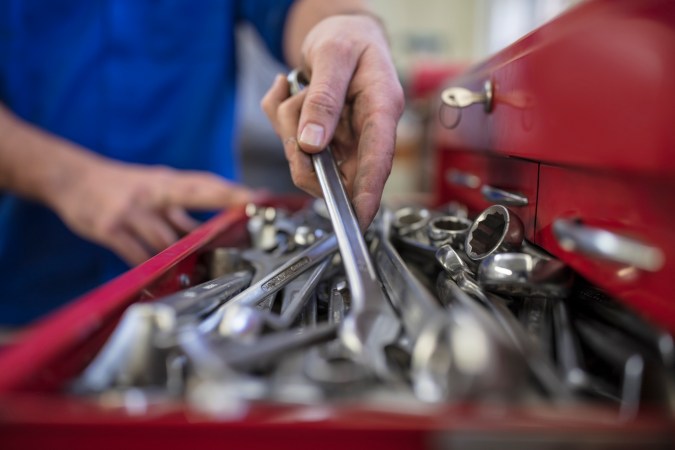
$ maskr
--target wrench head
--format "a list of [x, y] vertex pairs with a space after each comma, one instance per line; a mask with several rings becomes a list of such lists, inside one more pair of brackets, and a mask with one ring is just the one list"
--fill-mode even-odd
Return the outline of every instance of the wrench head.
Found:
[[265, 325], [265, 318], [263, 313], [255, 308], [245, 305], [232, 304], [223, 310], [223, 314], [218, 326], [218, 332], [221, 336], [228, 337], [247, 342], [251, 342], [261, 335]]
[[450, 215], [447, 215], [434, 218], [430, 220], [427, 226], [427, 233], [431, 243], [438, 246], [447, 243], [456, 246], [463, 246], [468, 231], [472, 223], [469, 219]]
[[454, 279], [458, 278], [463, 273], [467, 272], [468, 268], [454, 248], [450, 244], [445, 244], [438, 248], [435, 255], [436, 259], [447, 273]]
[[343, 320], [339, 332], [339, 336], [346, 348], [362, 363], [373, 368], [376, 374], [384, 378], [391, 378], [394, 373], [390, 370], [386, 355], [386, 347], [396, 341], [400, 333], [401, 327], [399, 319], [394, 315], [378, 309], [360, 311], [357, 315], [353, 311]]
[[529, 297], [564, 298], [569, 294], [573, 281], [573, 274], [566, 265], [557, 259], [544, 259], [523, 253], [501, 253], [488, 256], [482, 261], [478, 269], [478, 283], [484, 288], [492, 292], [513, 296]]
[[499, 250], [513, 250], [522, 247], [524, 228], [521, 220], [506, 207], [499, 205], [493, 205], [480, 213], [471, 226], [466, 236], [465, 245], [466, 252], [470, 259], [477, 261], [483, 259]]

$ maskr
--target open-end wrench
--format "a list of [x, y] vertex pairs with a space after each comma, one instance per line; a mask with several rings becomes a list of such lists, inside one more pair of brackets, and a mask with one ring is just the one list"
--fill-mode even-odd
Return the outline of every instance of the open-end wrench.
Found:
[[[399, 312], [412, 350], [411, 379], [415, 395], [423, 401], [436, 402], [449, 399], [465, 398], [476, 394], [478, 390], [491, 390], [501, 384], [489, 379], [503, 367], [492, 366], [487, 361], [497, 363], [506, 352], [498, 349], [503, 346], [494, 335], [494, 330], [487, 329], [492, 320], [481, 311], [477, 315], [466, 315], [466, 309], [445, 310], [437, 300], [412, 273], [390, 242], [391, 230], [391, 211], [382, 207], [375, 223], [377, 237], [373, 242], [373, 252], [378, 272], [391, 301]], [[465, 357], [469, 353], [476, 358]]]
[[578, 337], [571, 322], [571, 318], [565, 300], [558, 300], [553, 305], [552, 311], [553, 315], [555, 351], [557, 364], [562, 374], [564, 382], [569, 386], [572, 391], [587, 394], [618, 402], [622, 401], [606, 382], [590, 374], [585, 366]]
[[[351, 358], [351, 354], [341, 340], [337, 339], [326, 343], [319, 347], [314, 347], [310, 349], [306, 356], [304, 367], [304, 372], [308, 379], [317, 384], [329, 389], [338, 388], [350, 390], [363, 386], [366, 382], [373, 379], [372, 374], [368, 367]], [[330, 296], [328, 314], [328, 323], [338, 326], [345, 318], [348, 309], [347, 304], [348, 289], [345, 281], [337, 279], [333, 284]]]
[[285, 286], [283, 293], [281, 314], [276, 314], [268, 310], [261, 310], [250, 305], [240, 304], [225, 309], [220, 324], [219, 329], [221, 336], [236, 338], [248, 341], [254, 340], [267, 328], [278, 330], [289, 328], [297, 318], [305, 304], [313, 294], [316, 287], [331, 263], [330, 256], [310, 271], [304, 272]]
[[241, 305], [255, 306], [269, 296], [279, 291], [291, 281], [307, 270], [315, 266], [333, 254], [338, 250], [336, 237], [332, 234], [328, 234], [289, 259], [283, 264], [220, 307], [199, 326], [202, 332], [208, 333], [222, 328], [226, 334], [230, 324], [223, 322], [226, 309]]
[[134, 304], [126, 310], [119, 323], [102, 349], [76, 382], [77, 389], [90, 392], [98, 392], [114, 386], [125, 386], [157, 384], [166, 379], [166, 367], [163, 361], [167, 349], [175, 344], [176, 334], [212, 311], [247, 286], [251, 278], [250, 271], [240, 271], [220, 277], [149, 303]]
[[450, 277], [457, 283], [458, 287], [477, 300], [493, 313], [495, 317], [510, 337], [512, 342], [525, 358], [529, 368], [545, 392], [555, 399], [565, 400], [570, 398], [570, 391], [560, 378], [559, 374], [555, 370], [551, 359], [531, 342], [522, 326], [511, 312], [503, 298], [482, 290], [471, 277], [462, 260], [454, 249], [449, 245], [444, 245], [437, 251], [437, 259]]
[[[328, 147], [322, 151], [312, 155], [313, 165], [318, 177], [337, 239], [352, 297], [352, 309], [340, 328], [340, 336], [346, 345], [362, 363], [371, 365], [377, 374], [383, 377], [391, 377], [385, 355], [385, 347], [395, 342], [400, 332], [400, 323], [382, 290], [369, 255], [354, 212], [344, 187], [331, 149]], [[291, 92], [294, 96], [302, 89], [299, 70], [293, 70], [288, 76]]]
[[215, 361], [229, 368], [243, 371], [265, 369], [291, 352], [334, 339], [337, 335], [337, 325], [322, 323], [312, 327], [308, 327], [301, 330], [286, 330], [262, 336], [252, 344], [248, 344], [237, 341], [219, 338], [201, 333], [195, 327], [191, 333], [182, 333], [178, 336], [181, 348], [193, 364], [209, 367], [214, 366]]

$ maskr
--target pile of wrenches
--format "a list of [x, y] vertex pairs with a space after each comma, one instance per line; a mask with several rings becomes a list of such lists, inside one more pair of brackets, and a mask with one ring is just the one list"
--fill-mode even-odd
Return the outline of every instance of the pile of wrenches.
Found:
[[[210, 254], [210, 280], [155, 301], [130, 306], [100, 353], [72, 385], [75, 392], [95, 396], [132, 390], [137, 395], [186, 400], [196, 408], [211, 411], [256, 401], [315, 403], [356, 400], [362, 403], [392, 398], [423, 403], [470, 402], [570, 403], [596, 401], [615, 406], [622, 418], [633, 418], [644, 404], [670, 408], [675, 404], [675, 351], [672, 336], [648, 324], [578, 277], [564, 264], [524, 239], [522, 222], [504, 206], [492, 206], [471, 219], [461, 205], [453, 204], [433, 210], [414, 206], [393, 211], [383, 206], [365, 235], [366, 263], [353, 255], [345, 257], [324, 202], [320, 200], [293, 214], [278, 208], [252, 206], [247, 209], [251, 249], [220, 248]], [[353, 277], [365, 275], [368, 281], [356, 286]]]

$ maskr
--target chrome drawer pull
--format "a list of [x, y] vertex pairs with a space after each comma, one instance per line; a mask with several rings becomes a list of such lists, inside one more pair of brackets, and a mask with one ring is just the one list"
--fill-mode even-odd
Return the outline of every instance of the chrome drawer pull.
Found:
[[448, 183], [458, 186], [472, 189], [476, 189], [481, 185], [481, 181], [480, 177], [469, 172], [466, 172], [455, 169], [450, 169], [446, 174], [446, 179]]
[[525, 206], [529, 204], [529, 201], [527, 197], [520, 193], [503, 190], [489, 185], [483, 185], [481, 192], [485, 199], [493, 203], [508, 206]]
[[573, 220], [563, 219], [556, 219], [553, 225], [553, 232], [560, 246], [567, 251], [577, 251], [584, 254], [612, 261], [617, 263], [626, 264], [646, 271], [655, 272], [661, 269], [665, 261], [664, 253], [661, 249], [624, 236], [619, 235], [602, 229], [590, 227]]

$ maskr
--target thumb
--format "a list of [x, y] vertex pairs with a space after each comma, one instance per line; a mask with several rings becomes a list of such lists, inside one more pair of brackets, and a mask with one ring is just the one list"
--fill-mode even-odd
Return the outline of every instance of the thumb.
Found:
[[301, 111], [298, 129], [298, 144], [303, 151], [310, 153], [315, 153], [325, 148], [331, 141], [339, 120], [345, 101], [346, 95], [353, 71], [348, 69], [349, 65], [343, 64], [336, 64], [337, 60], [330, 58], [320, 58], [312, 71], [312, 79], [308, 87]]

